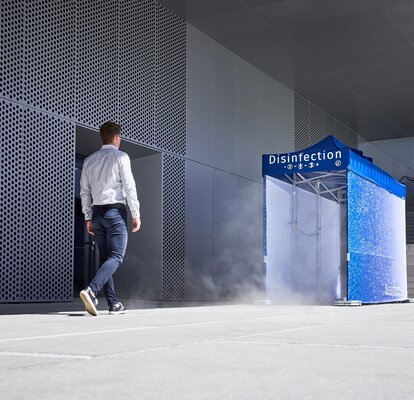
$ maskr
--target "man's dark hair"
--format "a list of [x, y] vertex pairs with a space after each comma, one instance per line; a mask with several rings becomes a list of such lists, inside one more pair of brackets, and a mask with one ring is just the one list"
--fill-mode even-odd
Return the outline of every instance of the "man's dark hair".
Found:
[[108, 121], [103, 123], [100, 127], [100, 134], [103, 144], [111, 144], [115, 136], [121, 133], [121, 127], [120, 125], [110, 121]]

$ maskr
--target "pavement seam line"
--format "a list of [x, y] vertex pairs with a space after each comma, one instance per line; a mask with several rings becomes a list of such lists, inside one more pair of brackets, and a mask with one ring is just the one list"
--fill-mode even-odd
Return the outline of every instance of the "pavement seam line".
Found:
[[[96, 331], [80, 332], [66, 333], [50, 335], [46, 335], [0, 339], [0, 343], [6, 343], [31, 340], [37, 340], [57, 338], [83, 336], [112, 333], [116, 333], [131, 332], [145, 330], [155, 330], [159, 329], [183, 327], [196, 326], [211, 325], [223, 323], [248, 322], [253, 320], [273, 318], [278, 318], [278, 316], [265, 316], [267, 317], [262, 317], [247, 319], [235, 320], [237, 319], [229, 320], [224, 320], [179, 324], [156, 326], [149, 326], [129, 328], [102, 330]], [[344, 325], [386, 318], [391, 315], [385, 314], [367, 319], [366, 319], [335, 322], [326, 324], [313, 325], [284, 329], [276, 331], [244, 335], [239, 335], [232, 338], [237, 339], [250, 337], [263, 336], [294, 331], [340, 325]], [[213, 339], [216, 340], [225, 340], [228, 338], [222, 338], [220, 339]], [[404, 315], [408, 313], [403, 313], [400, 315]]]
[[136, 327], [130, 328], [114, 329], [93, 331], [81, 332], [66, 333], [50, 335], [43, 335], [27, 337], [20, 337], [0, 339], [0, 343], [17, 342], [19, 341], [36, 340], [69, 337], [94, 335], [99, 334], [116, 333], [131, 332], [145, 330], [151, 330], [176, 328], [183, 327], [198, 326], [211, 325], [223, 323], [246, 322], [252, 321], [249, 319], [238, 320], [232, 319], [234, 320], [225, 320], [213, 321], [190, 323], [169, 325], [153, 326]]
[[[66, 333], [50, 335], [43, 335], [27, 337], [20, 337], [0, 339], [0, 343], [16, 342], [17, 341], [34, 340], [65, 337], [82, 336], [110, 333], [115, 333], [130, 332], [144, 330], [152, 330], [168, 328], [172, 328], [194, 326], [212, 325], [217, 324], [224, 323], [245, 322], [249, 322], [259, 320], [276, 318], [280, 318], [280, 316], [265, 316], [263, 317], [249, 318], [243, 319], [239, 319], [223, 320], [200, 322], [180, 324], [167, 325], [157, 326], [149, 326], [128, 328], [104, 330], [81, 332]], [[287, 313], [284, 317], [288, 317]], [[351, 323], [352, 321], [348, 321]]]
[[0, 356], [7, 356], [24, 357], [41, 358], [64, 359], [88, 360], [90, 360], [94, 358], [93, 356], [84, 355], [68, 354], [46, 353], [32, 352], [24, 352], [4, 351], [0, 351]]
[[[292, 328], [283, 329], [275, 331], [266, 332], [244, 335], [235, 336], [228, 339], [239, 339], [253, 337], [264, 336], [283, 333], [298, 331], [317, 328], [321, 328], [325, 327], [343, 325], [347, 325], [355, 323], [376, 320], [385, 318], [389, 315], [380, 315], [382, 316], [371, 317], [373, 318], [362, 319], [347, 321], [343, 321], [321, 324], [304, 326]], [[220, 340], [227, 340], [225, 339], [217, 339]]]
[[223, 343], [236, 344], [266, 345], [279, 346], [303, 346], [312, 347], [343, 348], [370, 349], [383, 350], [414, 350], [414, 347], [404, 346], [389, 346], [381, 345], [383, 346], [373, 345], [345, 344], [330, 344], [316, 343], [294, 342], [271, 342], [249, 341], [241, 341], [227, 340], [223, 340]]

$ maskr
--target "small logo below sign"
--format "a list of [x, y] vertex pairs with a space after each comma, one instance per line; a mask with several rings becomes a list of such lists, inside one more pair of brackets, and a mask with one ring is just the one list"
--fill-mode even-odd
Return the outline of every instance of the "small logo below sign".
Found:
[[336, 160], [335, 165], [336, 166], [338, 167], [341, 166], [342, 162], [341, 164], [341, 160]]

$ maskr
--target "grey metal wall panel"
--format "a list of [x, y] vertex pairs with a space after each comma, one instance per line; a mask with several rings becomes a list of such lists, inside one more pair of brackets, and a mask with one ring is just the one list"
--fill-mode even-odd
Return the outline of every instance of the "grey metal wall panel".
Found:
[[220, 45], [216, 44], [214, 54], [214, 142], [213, 163], [214, 167], [222, 169], [228, 172], [237, 173], [237, 106], [237, 87], [238, 83], [237, 78], [237, 66], [238, 58], [232, 53]]
[[155, 144], [158, 148], [169, 151], [182, 156], [186, 156], [186, 23], [174, 14], [162, 6], [156, 4], [156, 79], [155, 102]]
[[260, 297], [260, 292], [263, 288], [263, 243], [262, 184], [187, 160], [186, 203], [186, 299], [214, 300], [235, 298]]
[[0, 86], [0, 92], [3, 97], [14, 100], [21, 101], [23, 92], [23, 68], [24, 34], [24, 0], [2, 0], [1, 4], [0, 29], [1, 34], [0, 51], [0, 69], [1, 73]]
[[0, 149], [1, 154], [0, 163], [0, 193], [1, 203], [0, 214], [1, 218], [0, 233], [0, 301], [15, 302], [20, 300], [23, 259], [23, 245], [22, 241], [23, 223], [23, 215], [27, 221], [28, 214], [23, 212], [24, 207], [23, 188], [21, 181], [23, 174], [22, 166], [23, 150], [23, 131], [22, 126], [23, 112], [21, 106], [2, 100], [0, 104], [1, 137], [8, 140], [3, 140]]
[[163, 154], [162, 175], [162, 208], [163, 212], [162, 217], [162, 295], [164, 300], [175, 300], [184, 299], [185, 295], [185, 160], [178, 157], [166, 154]]
[[[230, 173], [239, 174], [257, 180], [261, 180], [261, 153], [272, 147], [274, 152], [292, 151], [294, 134], [294, 92], [285, 87], [250, 65], [203, 33], [188, 24], [187, 64], [188, 92], [187, 116], [188, 120], [188, 158], [201, 162]], [[211, 139], [211, 123], [214, 124], [214, 140]], [[214, 147], [212, 161], [210, 155], [212, 142]], [[212, 90], [211, 81], [214, 85]]]
[[25, 109], [23, 123], [24, 140], [23, 173], [21, 180], [24, 195], [22, 204], [25, 220], [30, 225], [24, 227], [22, 238], [23, 269], [21, 291], [21, 301], [66, 301], [72, 299], [73, 277], [73, 212], [74, 188], [75, 126], [68, 121], [31, 109]]
[[214, 260], [213, 278], [215, 283], [215, 289], [213, 295], [213, 299], [223, 299], [233, 297], [234, 293], [231, 288], [234, 288], [233, 282], [237, 280], [237, 264], [238, 260], [237, 255], [238, 246], [237, 241], [238, 230], [240, 227], [240, 221], [245, 218], [239, 214], [237, 207], [237, 176], [224, 172], [218, 170], [214, 170], [213, 177], [213, 220]]
[[76, 49], [77, 55], [76, 74], [76, 118], [78, 122], [97, 129], [105, 120], [118, 120], [118, 46], [119, 26], [118, 17], [119, 13], [118, 0], [107, 0], [103, 2], [93, 2], [86, 0], [77, 0], [76, 27]]
[[[402, 138], [391, 140], [374, 141], [370, 142], [371, 146], [377, 147], [381, 151], [385, 154], [387, 154], [394, 159], [396, 164], [398, 163], [402, 163], [402, 166], [406, 166], [408, 170], [408, 176], [414, 176], [414, 159], [412, 155], [414, 154], [414, 137], [408, 138]], [[361, 142], [360, 146], [365, 146], [365, 144]], [[394, 175], [393, 171], [388, 171], [393, 175]], [[373, 161], [376, 162], [376, 159]]]
[[[187, 156], [194, 161], [187, 160], [186, 216], [186, 298], [191, 298], [193, 289], [213, 300], [255, 293], [259, 295], [263, 283], [262, 214], [261, 154], [265, 152], [292, 151], [294, 147], [294, 93], [251, 66], [194, 28], [188, 26], [188, 151]], [[213, 176], [212, 213], [212, 226], [208, 221], [209, 217], [210, 165]], [[214, 123], [214, 148], [213, 161], [210, 157], [210, 142], [211, 122]], [[193, 205], [201, 201], [200, 209], [209, 208], [199, 216]], [[213, 113], [211, 109], [211, 82], [214, 78], [213, 97]], [[213, 265], [208, 264], [208, 255], [213, 251]], [[212, 251], [210, 245], [209, 230], [213, 230]]]
[[156, 4], [151, 0], [132, 1], [126, 0], [120, 0], [119, 69], [119, 118], [123, 126], [123, 135], [139, 142], [155, 146], [154, 130], [155, 94], [155, 80], [156, 58], [155, 35]]
[[238, 165], [237, 172], [240, 175], [252, 179], [260, 179], [261, 173], [260, 165], [261, 161], [259, 153], [259, 142], [257, 128], [258, 110], [257, 112], [258, 94], [258, 70], [243, 60], [239, 60], [238, 67], [238, 78], [237, 85], [238, 89], [237, 120], [238, 125], [237, 156]]
[[263, 266], [263, 185], [244, 178], [238, 178], [237, 183], [237, 215], [235, 219], [237, 226], [237, 261], [234, 266], [235, 270], [233, 285], [234, 285], [235, 296], [240, 299], [263, 298], [264, 279]]
[[36, 108], [69, 118], [74, 117], [75, 95], [75, 73], [76, 69], [75, 44], [75, 34], [76, 0], [58, 0], [51, 2], [39, 0], [26, 1], [25, 17], [24, 68], [24, 98], [27, 104]]
[[258, 79], [258, 101], [257, 105], [258, 111], [258, 125], [259, 151], [261, 154], [270, 153], [278, 153], [278, 121], [281, 116], [279, 115], [278, 104], [278, 91], [279, 85], [275, 80], [264, 74], [259, 74]]
[[213, 263], [213, 168], [190, 161], [186, 161], [185, 214], [185, 289], [186, 299], [211, 299], [213, 295], [216, 277], [212, 276], [214, 264]]
[[190, 158], [206, 164], [212, 165], [213, 159], [214, 107], [214, 62], [215, 46], [213, 40], [187, 23], [187, 134], [187, 156]]
[[382, 147], [377, 145], [375, 142], [367, 142], [359, 144], [358, 148], [367, 156], [373, 158], [375, 164], [386, 171], [391, 174], [393, 170], [394, 162], [392, 155]]
[[132, 171], [136, 182], [138, 196], [140, 204], [142, 228], [136, 233], [129, 232], [128, 248], [122, 265], [115, 275], [115, 282], [120, 298], [158, 300], [162, 298], [161, 281], [162, 274], [161, 257], [161, 245], [162, 184], [162, 154], [157, 154], [149, 156], [131, 160]]

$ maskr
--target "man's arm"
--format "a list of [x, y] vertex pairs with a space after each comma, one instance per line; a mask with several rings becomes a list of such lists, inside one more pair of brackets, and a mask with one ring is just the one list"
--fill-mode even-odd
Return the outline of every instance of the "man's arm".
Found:
[[82, 211], [85, 217], [87, 230], [89, 234], [94, 235], [92, 223], [92, 204], [91, 191], [90, 184], [86, 172], [85, 166], [82, 170], [80, 182], [80, 194], [82, 206]]
[[123, 186], [127, 198], [127, 202], [131, 212], [132, 220], [132, 232], [135, 232], [139, 230], [141, 225], [140, 214], [140, 204], [137, 197], [136, 187], [134, 178], [132, 172], [131, 168], [131, 164], [129, 156], [125, 153], [122, 157], [120, 161], [120, 173]]

